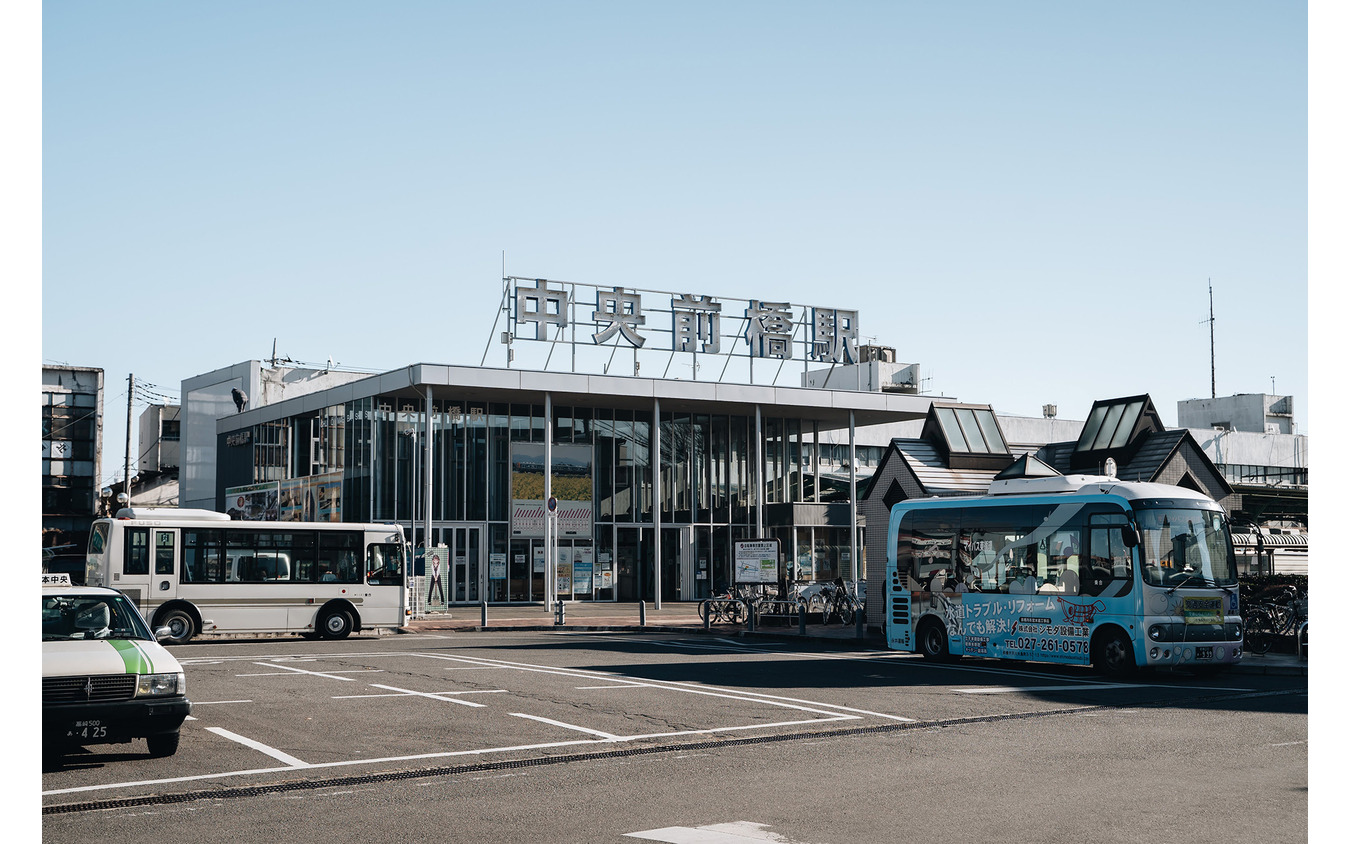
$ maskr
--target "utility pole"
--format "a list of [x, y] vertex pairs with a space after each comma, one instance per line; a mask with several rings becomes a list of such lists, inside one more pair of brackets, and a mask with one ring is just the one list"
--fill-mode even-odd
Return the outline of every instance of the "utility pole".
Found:
[[126, 507], [132, 507], [131, 476], [131, 457], [132, 407], [134, 392], [134, 374], [128, 374], [128, 396], [127, 419], [126, 437], [124, 463], [124, 482], [127, 498]]

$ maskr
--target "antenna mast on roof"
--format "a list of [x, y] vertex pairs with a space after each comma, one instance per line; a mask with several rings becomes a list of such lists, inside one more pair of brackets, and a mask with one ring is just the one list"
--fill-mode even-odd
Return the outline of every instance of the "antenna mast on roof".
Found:
[[1211, 398], [1217, 398], [1215, 371], [1214, 328], [1212, 278], [1209, 282], [1209, 290], [1210, 308], [1208, 320], [1202, 320], [1201, 323], [1209, 322], [1210, 330], [1211, 364]]

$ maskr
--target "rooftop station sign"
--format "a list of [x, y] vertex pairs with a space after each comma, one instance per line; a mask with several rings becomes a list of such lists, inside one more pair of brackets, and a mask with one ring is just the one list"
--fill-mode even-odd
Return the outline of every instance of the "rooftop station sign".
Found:
[[505, 277], [503, 311], [509, 312], [510, 331], [502, 337], [504, 341], [521, 340], [598, 347], [628, 348], [682, 354], [838, 364], [858, 363], [859, 328], [857, 311], [763, 299], [740, 299], [688, 292], [672, 292], [511, 277]]

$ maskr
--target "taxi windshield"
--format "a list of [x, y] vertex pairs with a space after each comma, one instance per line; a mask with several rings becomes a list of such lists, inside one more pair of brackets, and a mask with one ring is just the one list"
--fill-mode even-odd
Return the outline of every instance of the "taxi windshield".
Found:
[[140, 616], [126, 598], [120, 595], [42, 595], [42, 638], [44, 642], [89, 639], [134, 639], [154, 641], [153, 636]]
[[1184, 588], [1197, 587], [1232, 586], [1236, 584], [1236, 571], [1227, 522], [1222, 512], [1212, 510], [1173, 508], [1139, 508], [1137, 515], [1144, 566], [1144, 580], [1151, 585]]

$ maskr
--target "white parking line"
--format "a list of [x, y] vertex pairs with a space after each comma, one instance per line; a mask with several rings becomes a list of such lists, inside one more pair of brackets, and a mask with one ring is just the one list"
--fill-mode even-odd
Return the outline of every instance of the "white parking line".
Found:
[[1000, 694], [1024, 692], [1057, 691], [1091, 691], [1101, 689], [1138, 688], [1133, 684], [1124, 683], [1114, 684], [1103, 684], [1085, 685], [1081, 684], [1049, 686], [995, 686], [960, 688], [954, 688], [950, 691], [963, 694]]
[[[498, 689], [496, 690], [479, 690], [448, 692], [428, 693], [393, 691], [387, 694], [364, 694], [333, 696], [333, 700], [381, 698], [414, 696], [421, 697], [433, 697], [437, 695], [457, 695], [507, 693], [509, 690]], [[384, 686], [374, 686], [378, 688], [391, 688]], [[449, 701], [458, 703], [462, 701]]]
[[753, 702], [837, 717], [839, 712], [847, 712], [905, 722], [915, 720], [910, 718], [831, 704], [774, 695], [671, 681], [653, 680], [636, 681], [614, 676], [606, 672], [581, 669], [561, 669], [530, 664], [491, 660], [478, 657], [450, 656], [435, 654], [419, 653], [414, 655], [435, 659], [462, 661], [493, 665], [523, 671], [553, 674], [588, 679], [600, 679], [611, 682], [706, 696]]
[[731, 823], [712, 824], [696, 827], [669, 827], [624, 834], [623, 836], [663, 842], [667, 844], [747, 844], [747, 842], [775, 842], [775, 844], [790, 844], [789, 839], [769, 831], [769, 826], [762, 824], [742, 821]]
[[588, 734], [597, 736], [610, 741], [615, 741], [620, 740], [620, 736], [604, 732], [574, 725], [567, 724], [562, 722], [538, 716], [521, 713], [508, 713], [513, 716], [536, 721]]
[[208, 731], [244, 745], [265, 754], [282, 762], [293, 768], [301, 768], [310, 767], [308, 763], [274, 748], [219, 727], [207, 727]]
[[370, 684], [375, 688], [380, 688], [408, 695], [428, 698], [475, 708], [484, 708], [484, 704], [456, 699], [450, 695], [461, 694], [456, 692], [442, 693], [428, 693], [398, 688], [390, 686], [377, 684]]
[[[336, 674], [310, 671], [279, 664], [271, 663], [254, 663], [261, 666], [281, 668], [285, 671], [314, 676], [351, 682], [355, 679], [348, 677], [340, 676]], [[245, 675], [236, 675], [239, 676], [247, 676]]]

